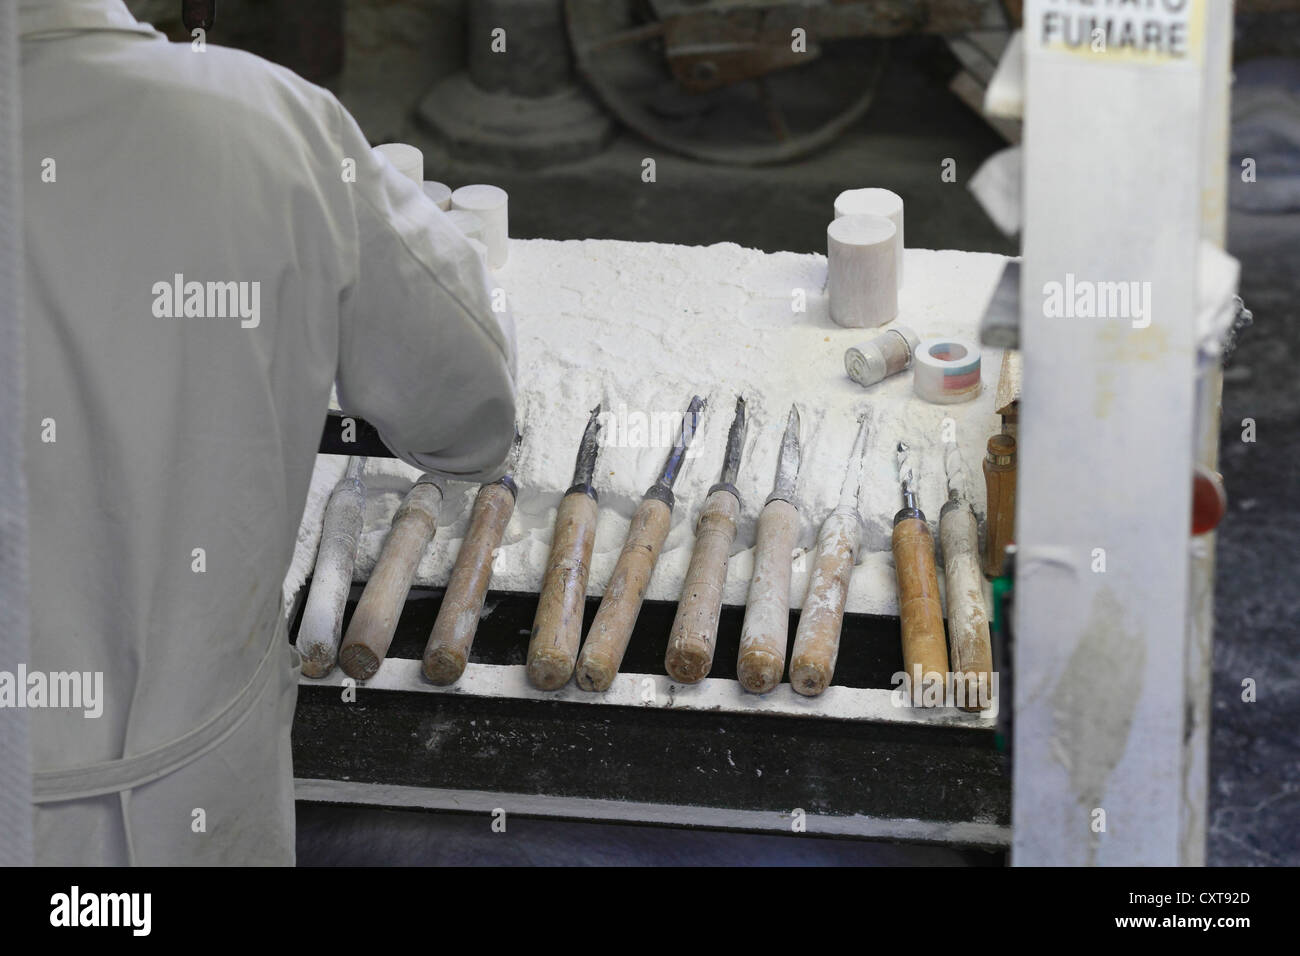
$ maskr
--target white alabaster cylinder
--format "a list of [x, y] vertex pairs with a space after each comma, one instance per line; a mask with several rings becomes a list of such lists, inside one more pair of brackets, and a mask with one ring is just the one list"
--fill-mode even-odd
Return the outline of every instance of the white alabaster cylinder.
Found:
[[451, 207], [451, 189], [443, 183], [435, 181], [423, 181], [423, 188], [425, 195], [443, 211], [448, 211]]
[[836, 218], [849, 215], [873, 215], [886, 217], [896, 226], [896, 267], [897, 285], [901, 290], [903, 283], [904, 246], [904, 206], [901, 197], [889, 190], [882, 188], [862, 188], [841, 192], [834, 202], [834, 214]]
[[388, 143], [374, 147], [373, 152], [383, 157], [403, 175], [418, 185], [423, 184], [423, 154], [419, 149], [408, 144], [398, 143]]
[[828, 290], [831, 318], [839, 326], [856, 328], [877, 327], [892, 321], [898, 314], [895, 227], [890, 220], [881, 216], [847, 215], [833, 220], [827, 228], [828, 256]]
[[466, 210], [453, 208], [448, 211], [448, 217], [460, 232], [468, 238], [482, 242], [484, 231], [483, 219], [479, 215]]
[[505, 191], [496, 186], [476, 184], [459, 187], [452, 193], [451, 200], [453, 210], [459, 209], [474, 213], [482, 220], [482, 233], [480, 239], [488, 249], [488, 265], [495, 270], [506, 263], [508, 256], [508, 197]]

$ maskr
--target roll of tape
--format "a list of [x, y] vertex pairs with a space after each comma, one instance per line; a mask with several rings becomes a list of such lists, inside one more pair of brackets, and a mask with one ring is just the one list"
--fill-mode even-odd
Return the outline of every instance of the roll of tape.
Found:
[[981, 392], [981, 355], [979, 347], [971, 341], [954, 338], [931, 338], [921, 342], [914, 355], [914, 389], [917, 396], [927, 401], [938, 404], [960, 403], [976, 398]]

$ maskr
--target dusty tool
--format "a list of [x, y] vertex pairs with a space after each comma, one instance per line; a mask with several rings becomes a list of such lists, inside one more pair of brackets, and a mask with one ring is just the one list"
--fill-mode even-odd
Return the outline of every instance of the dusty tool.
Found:
[[948, 660], [933, 538], [925, 517], [918, 505], [917, 490], [919, 486], [916, 456], [904, 441], [896, 445], [903, 507], [894, 517], [892, 548], [898, 585], [903, 661], [913, 699], [921, 701], [933, 680], [947, 681]]
[[599, 417], [602, 407], [598, 404], [590, 414], [578, 451], [572, 482], [557, 510], [550, 552], [529, 643], [526, 672], [532, 684], [541, 690], [554, 690], [566, 685], [573, 671], [579, 648], [586, 591], [597, 526], [598, 498], [592, 480], [598, 452]]
[[790, 682], [795, 691], [806, 696], [820, 695], [831, 683], [838, 654], [844, 613], [852, 571], [857, 559], [865, 526], [858, 509], [862, 478], [863, 459], [870, 420], [864, 415], [849, 458], [837, 507], [824, 521], [819, 533], [816, 551], [796, 634], [790, 665]]
[[[481, 486], [476, 496], [466, 534], [458, 554], [436, 619], [423, 655], [423, 673], [433, 684], [451, 685], [461, 676], [466, 666], [491, 577], [494, 553], [500, 545], [517, 497], [517, 485], [509, 472], [499, 480]], [[517, 432], [511, 458], [517, 453], [522, 438]]]
[[624, 545], [577, 662], [576, 677], [579, 687], [590, 691], [604, 691], [611, 685], [620, 667], [650, 579], [669, 528], [675, 498], [672, 490], [687, 449], [694, 435], [704, 401], [696, 395], [692, 400], [683, 419], [681, 432], [666, 461], [658, 480], [648, 489], [631, 522]]
[[345, 607], [350, 590], [358, 543], [363, 521], [365, 485], [362, 477], [367, 459], [363, 457], [349, 458], [345, 474], [332, 491], [324, 512], [320, 542], [311, 584], [298, 632], [296, 647], [302, 658], [302, 673], [317, 678], [326, 676], [336, 665]]
[[729, 431], [719, 482], [710, 489], [696, 526], [696, 539], [669, 639], [665, 662], [667, 674], [680, 683], [697, 683], [711, 671], [731, 545], [735, 538], [740, 512], [739, 493], [735, 486], [746, 434], [745, 400], [738, 396], [733, 421]]
[[395, 513], [391, 529], [375, 566], [355, 610], [339, 653], [339, 665], [348, 676], [362, 680], [372, 677], [377, 671], [388, 650], [420, 560], [435, 532], [438, 515], [444, 494], [440, 481], [427, 472], [417, 480]]
[[1017, 479], [1017, 439], [1005, 433], [989, 437], [983, 468], [986, 485], [986, 531], [985, 574], [991, 578], [1001, 577], [1007, 545], [1014, 539], [1015, 508]]
[[738, 681], [751, 693], [767, 693], [777, 686], [784, 672], [789, 629], [789, 598], [793, 549], [798, 530], [798, 512], [794, 502], [794, 493], [801, 457], [799, 438], [800, 419], [797, 407], [792, 405], [782, 440], [773, 489], [759, 515], [754, 548], [755, 558], [741, 634], [737, 668]]
[[939, 527], [944, 566], [952, 670], [960, 683], [958, 705], [967, 710], [987, 709], [991, 705], [992, 685], [992, 655], [988, 614], [983, 591], [983, 579], [979, 564], [977, 522], [967, 494], [967, 475], [957, 442], [945, 442], [944, 464], [949, 498], [941, 509]]

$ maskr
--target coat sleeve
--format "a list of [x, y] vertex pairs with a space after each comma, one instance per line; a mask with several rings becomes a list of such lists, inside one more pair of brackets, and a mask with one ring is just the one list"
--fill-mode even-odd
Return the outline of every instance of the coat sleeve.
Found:
[[415, 467], [457, 480], [490, 481], [502, 475], [515, 433], [515, 369], [514, 324], [502, 290], [494, 288], [483, 262], [461, 233], [419, 187], [374, 155], [353, 118], [338, 104], [342, 156], [355, 160], [355, 182], [352, 187], [357, 243], [354, 280], [341, 295], [337, 391], [341, 408], [372, 423], [390, 449]]

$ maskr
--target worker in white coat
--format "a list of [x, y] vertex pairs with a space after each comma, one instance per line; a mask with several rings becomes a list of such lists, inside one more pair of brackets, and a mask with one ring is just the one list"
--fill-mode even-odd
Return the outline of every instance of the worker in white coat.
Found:
[[332, 384], [345, 411], [366, 418], [407, 462], [443, 477], [479, 482], [500, 476], [515, 431], [513, 327], [508, 314], [494, 311], [493, 290], [477, 253], [418, 187], [374, 155], [353, 119], [328, 92], [254, 56], [228, 49], [175, 44], [131, 16], [121, 0], [20, 0], [27, 363], [26, 467], [30, 491], [32, 673], [80, 673], [89, 698], [102, 678], [102, 700], [87, 707], [46, 706], [32, 712], [36, 854], [39, 864], [291, 864], [295, 857], [290, 733], [298, 664], [288, 642], [280, 593], [305, 502]]

